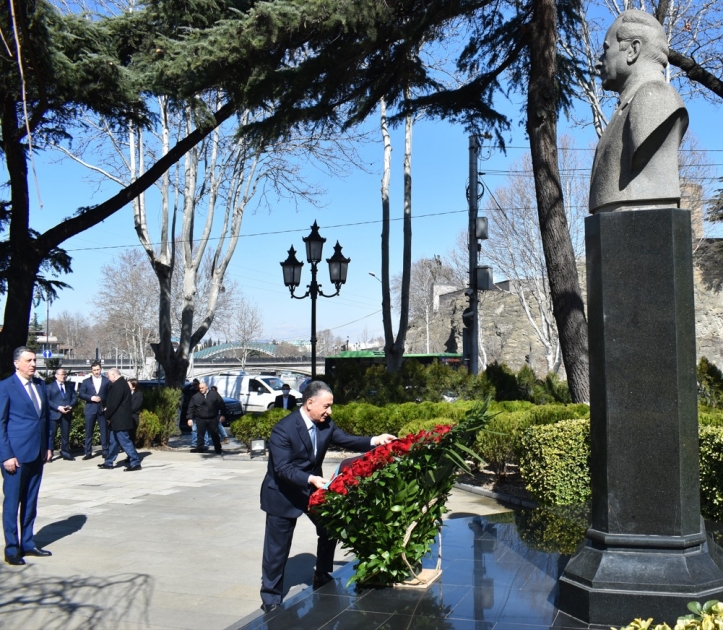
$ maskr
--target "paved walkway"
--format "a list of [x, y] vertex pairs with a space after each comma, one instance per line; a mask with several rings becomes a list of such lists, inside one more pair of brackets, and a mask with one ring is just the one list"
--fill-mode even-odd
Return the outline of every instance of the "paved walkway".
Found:
[[[193, 454], [185, 451], [145, 451], [142, 471], [130, 474], [121, 469], [107, 471], [96, 468], [101, 459], [54, 462], [45, 469], [35, 530], [37, 543], [53, 552], [52, 558], [28, 558], [24, 568], [0, 564], [0, 628], [13, 630], [96, 628], [101, 629], [223, 629], [258, 610], [264, 516], [259, 507], [259, 489], [267, 462], [238, 454], [220, 456]], [[308, 586], [314, 567], [315, 531], [308, 519], [302, 518], [298, 523], [288, 567], [286, 585], [292, 594]], [[493, 500], [457, 491], [449, 503], [454, 513], [484, 514], [503, 510]], [[345, 561], [340, 551], [336, 552], [339, 567]]]

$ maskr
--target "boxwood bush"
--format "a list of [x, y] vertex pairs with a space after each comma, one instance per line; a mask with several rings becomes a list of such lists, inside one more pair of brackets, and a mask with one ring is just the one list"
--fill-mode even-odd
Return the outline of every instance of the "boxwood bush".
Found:
[[699, 433], [700, 459], [701, 512], [705, 517], [718, 522], [723, 522], [723, 427], [715, 426], [701, 426]]
[[[561, 505], [586, 502], [591, 495], [589, 464], [590, 453], [589, 432], [589, 419], [564, 420], [552, 425], [530, 426], [520, 435], [520, 471], [529, 492], [542, 505]], [[701, 511], [704, 517], [719, 522], [723, 522], [723, 426], [699, 426]]]
[[260, 414], [247, 414], [231, 423], [230, 429], [235, 438], [241, 443], [246, 445], [250, 450], [251, 440], [256, 439], [269, 440], [273, 427], [277, 422], [290, 413], [290, 410], [280, 409], [272, 409]]
[[531, 495], [541, 504], [560, 505], [586, 502], [590, 497], [590, 427], [589, 420], [583, 419], [564, 420], [552, 425], [541, 425], [528, 427], [520, 436], [520, 472]]

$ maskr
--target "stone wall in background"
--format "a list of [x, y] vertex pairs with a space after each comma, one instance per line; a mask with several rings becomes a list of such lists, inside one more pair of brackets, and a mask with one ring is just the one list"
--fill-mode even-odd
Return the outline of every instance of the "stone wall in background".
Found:
[[[544, 376], [548, 370], [544, 347], [535, 334], [516, 295], [502, 291], [480, 292], [480, 324], [481, 336], [480, 355], [486, 352], [487, 363], [497, 360], [506, 364], [516, 371], [524, 365], [528, 354], [531, 366], [538, 376]], [[695, 255], [695, 290], [697, 357], [705, 356], [723, 370], [723, 239], [699, 239], [694, 243]], [[430, 323], [430, 349], [431, 353], [462, 351], [462, 314], [467, 305], [467, 300], [462, 290], [451, 291], [451, 287], [445, 287], [444, 291], [435, 292], [435, 301], [438, 305]], [[426, 353], [426, 328], [423, 322], [411, 322], [407, 337], [407, 353]], [[586, 283], [584, 262], [577, 266], [584, 299], [586, 299]], [[560, 378], [565, 378], [564, 365], [559, 370]]]

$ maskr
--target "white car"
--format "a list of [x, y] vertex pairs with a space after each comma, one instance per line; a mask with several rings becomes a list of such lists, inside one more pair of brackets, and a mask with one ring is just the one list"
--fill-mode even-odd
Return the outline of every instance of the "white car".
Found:
[[[223, 373], [217, 376], [211, 376], [204, 379], [209, 386], [215, 385], [221, 395], [238, 399], [241, 403], [245, 413], [259, 413], [273, 408], [277, 396], [282, 394], [281, 388], [285, 383], [275, 376], [252, 374]], [[290, 394], [300, 401], [302, 393], [292, 388]]]

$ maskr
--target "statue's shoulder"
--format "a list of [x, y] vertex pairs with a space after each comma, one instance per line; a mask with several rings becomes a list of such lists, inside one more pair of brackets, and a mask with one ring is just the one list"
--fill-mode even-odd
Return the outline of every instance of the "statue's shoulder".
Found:
[[630, 100], [628, 118], [634, 146], [639, 146], [651, 134], [662, 126], [671, 128], [676, 121], [681, 121], [685, 129], [687, 127], [688, 115], [683, 100], [673, 86], [664, 81], [651, 81], [642, 84]]
[[675, 88], [670, 84], [664, 81], [649, 81], [644, 83], [637, 89], [630, 102], [630, 107], [638, 111], [644, 111], [653, 116], [661, 109], [669, 111], [674, 111], [680, 108], [685, 108], [683, 101]]

